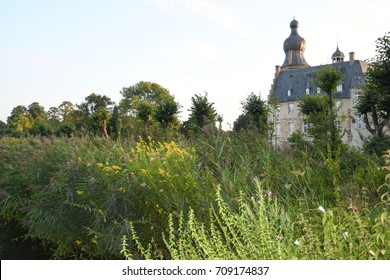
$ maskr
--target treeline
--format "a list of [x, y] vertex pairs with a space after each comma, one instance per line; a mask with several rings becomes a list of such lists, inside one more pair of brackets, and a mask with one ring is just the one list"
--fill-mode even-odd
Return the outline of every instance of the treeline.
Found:
[[[209, 101], [207, 92], [203, 94], [196, 94], [191, 99], [192, 103], [188, 120], [180, 123], [178, 116], [182, 107], [168, 90], [157, 83], [141, 81], [133, 85], [122, 89], [119, 104], [113, 102], [109, 96], [93, 93], [89, 94], [81, 104], [74, 104], [70, 101], [64, 101], [57, 107], [51, 107], [47, 110], [36, 101], [27, 106], [20, 105], [12, 109], [6, 123], [0, 121], [0, 135], [13, 137], [34, 136], [41, 136], [76, 137], [86, 135], [117, 139], [124, 137], [130, 137], [134, 135], [148, 135], [152, 133], [160, 133], [164, 134], [168, 131], [185, 135], [202, 131], [207, 133], [221, 128], [223, 117], [217, 113], [213, 103]], [[250, 129], [255, 129], [263, 134], [267, 132], [268, 127], [267, 122], [268, 109], [265, 101], [252, 93], [242, 103], [244, 113], [234, 122], [234, 130], [238, 131], [243, 128]]]

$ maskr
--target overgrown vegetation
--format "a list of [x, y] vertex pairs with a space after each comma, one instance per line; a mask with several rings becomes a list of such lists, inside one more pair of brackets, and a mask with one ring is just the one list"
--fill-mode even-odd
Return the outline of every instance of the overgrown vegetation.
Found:
[[[384, 170], [377, 159], [350, 149], [348, 157], [317, 158], [305, 153], [278, 154], [263, 140], [252, 133], [229, 135], [221, 133], [186, 140], [178, 138], [171, 141], [160, 142], [151, 138], [132, 140], [108, 141], [103, 138], [1, 138], [0, 196], [2, 225], [6, 230], [7, 239], [1, 238], [1, 257], [22, 256], [25, 252], [20, 242], [34, 242], [37, 257], [69, 259], [118, 259], [122, 258], [205, 259], [389, 259], [389, 195], [390, 154], [386, 153]], [[347, 162], [352, 155], [359, 160], [351, 164]]]

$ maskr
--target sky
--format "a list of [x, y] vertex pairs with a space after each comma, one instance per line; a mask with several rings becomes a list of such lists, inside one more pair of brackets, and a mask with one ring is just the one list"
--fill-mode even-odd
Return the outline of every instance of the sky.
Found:
[[233, 123], [242, 112], [241, 102], [251, 93], [259, 94], [266, 101], [274, 77], [275, 67], [284, 63], [283, 41], [290, 35], [290, 22], [295, 18], [299, 23], [299, 33], [306, 41], [305, 59], [312, 66], [331, 63], [331, 56], [338, 46], [348, 60], [349, 52], [355, 52], [355, 58], [361, 60], [372, 58], [375, 54], [375, 41], [390, 31], [390, 0], [350, 0], [304, 1], [214, 0], [73, 0], [62, 1], [42, 0], [0, 0], [0, 120], [5, 122], [14, 107], [39, 102], [46, 110], [67, 100], [79, 105], [91, 93], [109, 96], [114, 102], [119, 103], [121, 89], [143, 81], [155, 82], [168, 89], [182, 107], [180, 115], [181, 121], [187, 120], [192, 97], [207, 92], [209, 101], [213, 102], [218, 114], [223, 116], [223, 128], [232, 129]]

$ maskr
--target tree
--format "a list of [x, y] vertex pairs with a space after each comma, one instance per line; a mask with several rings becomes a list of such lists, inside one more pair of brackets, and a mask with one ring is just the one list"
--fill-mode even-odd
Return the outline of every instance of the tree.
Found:
[[122, 98], [119, 104], [119, 108], [123, 115], [127, 115], [134, 116], [146, 122], [150, 122], [154, 120], [158, 121], [164, 129], [171, 123], [178, 122], [177, 115], [179, 112], [180, 105], [174, 100], [174, 96], [170, 94], [169, 90], [156, 83], [141, 81], [134, 85], [126, 88], [123, 88], [121, 92]]
[[[101, 121], [107, 117], [110, 113], [111, 107], [114, 103], [109, 97], [93, 93], [85, 97], [85, 102], [83, 102], [79, 105], [76, 105], [79, 110], [71, 111], [72, 122], [81, 128], [85, 129], [90, 132], [97, 133], [96, 129], [98, 130], [103, 129]], [[104, 137], [108, 136], [103, 131]]]
[[155, 113], [155, 118], [162, 126], [165, 130], [170, 124], [177, 124], [178, 120], [177, 115], [179, 112], [180, 105], [172, 99], [167, 99], [162, 102], [158, 105], [157, 106]]
[[7, 119], [7, 122], [9, 126], [10, 127], [19, 133], [24, 132], [26, 132], [34, 126], [34, 120], [32, 116], [24, 105], [18, 105], [17, 107], [13, 108], [10, 115]]
[[235, 124], [234, 130], [239, 132], [240, 128], [235, 125], [241, 126], [241, 128], [252, 129], [258, 133], [263, 134], [268, 130], [268, 115], [269, 111], [265, 102], [258, 96], [253, 93], [251, 93], [245, 100], [241, 102], [242, 107], [243, 111], [243, 115], [241, 115]]
[[75, 109], [73, 103], [69, 101], [63, 101], [58, 107], [59, 115], [60, 115], [63, 122], [72, 122], [71, 117], [71, 116]]
[[47, 115], [43, 106], [42, 106], [37, 102], [32, 102], [28, 107], [28, 112], [33, 118], [35, 123], [37, 123], [41, 124], [47, 121]]
[[364, 122], [367, 129], [373, 136], [380, 137], [383, 135], [383, 128], [389, 123], [390, 115], [390, 32], [376, 40], [376, 55], [370, 62], [370, 66], [365, 75], [365, 80], [366, 84], [363, 88], [363, 93], [356, 108], [359, 114], [363, 115]]
[[329, 119], [330, 141], [330, 145], [332, 153], [335, 152], [337, 143], [337, 130], [335, 122], [335, 117], [333, 105], [333, 92], [335, 92], [338, 86], [343, 79], [343, 75], [340, 69], [330, 66], [326, 66], [319, 70], [316, 74], [317, 82], [316, 80], [316, 85], [322, 89], [327, 95], [327, 99]]
[[190, 126], [190, 130], [198, 131], [207, 125], [215, 125], [217, 118], [217, 113], [214, 107], [214, 103], [208, 101], [208, 94], [206, 91], [204, 96], [195, 93], [195, 96], [191, 98], [192, 102], [191, 108], [188, 110], [190, 113], [188, 121]]
[[329, 140], [330, 124], [329, 120], [328, 101], [328, 97], [325, 95], [306, 95], [302, 97], [298, 106], [301, 112], [304, 116], [304, 120], [308, 125], [308, 133], [312, 136], [314, 141], [316, 145], [325, 148]]
[[111, 118], [111, 115], [107, 108], [101, 107], [100, 107], [91, 115], [91, 119], [93, 123], [98, 125], [98, 126], [102, 131], [103, 136], [104, 136], [108, 141], [109, 137], [107, 130], [107, 124]]

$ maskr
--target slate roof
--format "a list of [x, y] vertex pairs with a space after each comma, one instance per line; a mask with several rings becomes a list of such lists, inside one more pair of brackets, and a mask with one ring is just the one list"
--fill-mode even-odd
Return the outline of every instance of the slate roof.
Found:
[[[301, 99], [306, 93], [306, 88], [309, 88], [309, 94], [317, 94], [317, 87], [315, 86], [316, 72], [324, 66], [314, 66], [312, 67], [281, 70], [275, 80], [273, 87], [273, 97], [275, 97], [281, 102], [296, 101]], [[355, 60], [352, 62], [340, 62], [329, 65], [333, 67], [340, 67], [343, 74], [344, 75], [342, 91], [335, 94], [335, 98], [351, 98], [351, 88], [357, 88], [364, 85], [364, 74], [369, 66], [365, 61]], [[290, 89], [290, 96], [288, 93]]]

